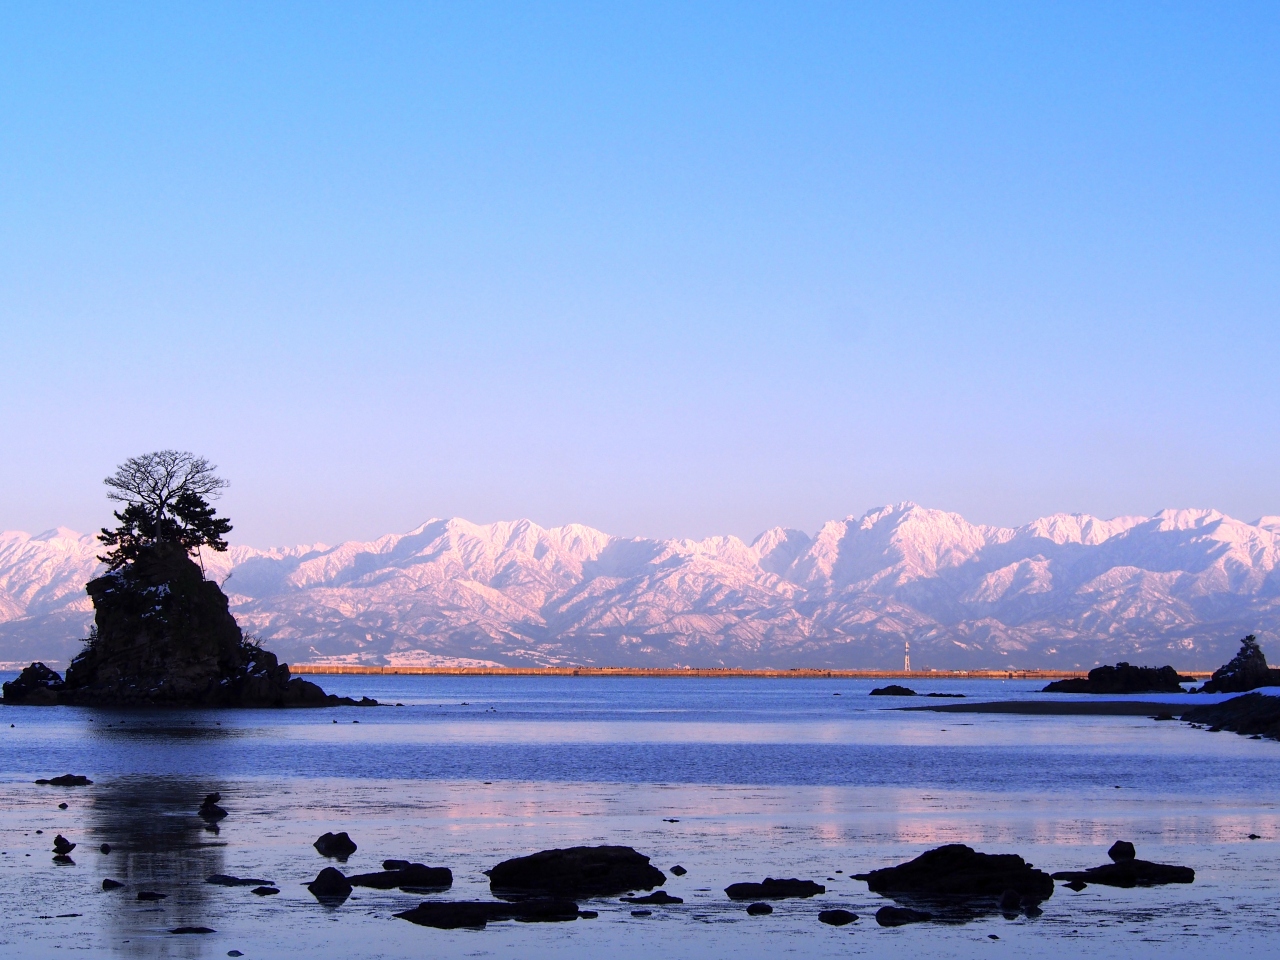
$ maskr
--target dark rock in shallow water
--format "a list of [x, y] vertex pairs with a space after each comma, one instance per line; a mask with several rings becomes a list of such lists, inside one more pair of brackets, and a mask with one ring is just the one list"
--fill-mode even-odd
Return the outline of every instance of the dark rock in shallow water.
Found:
[[217, 803], [220, 798], [220, 794], [214, 793], [206, 797], [201, 806], [198, 812], [200, 817], [210, 823], [216, 823], [228, 816], [228, 812]]
[[687, 869], [678, 864], [670, 868], [670, 872], [675, 876], [680, 877], [687, 874]]
[[405, 869], [411, 865], [412, 861], [401, 859], [387, 859], [382, 862], [383, 869], [387, 871]]
[[332, 867], [323, 868], [315, 879], [307, 885], [308, 890], [321, 902], [332, 905], [339, 905], [347, 899], [352, 891], [352, 886], [348, 879], [338, 870]]
[[665, 875], [650, 864], [649, 858], [629, 847], [605, 845], [552, 849], [502, 862], [487, 872], [493, 892], [500, 897], [550, 896], [555, 897], [583, 897], [614, 896], [636, 890], [650, 890], [665, 883]]
[[1042, 901], [1052, 896], [1054, 885], [1050, 875], [1034, 868], [1017, 855], [980, 853], [963, 844], [950, 844], [931, 850], [904, 864], [855, 875], [857, 879], [865, 880], [872, 891], [915, 906], [928, 907], [928, 912], [950, 921], [964, 921], [995, 912], [1008, 912], [1012, 897], [1016, 899], [1018, 907], [1030, 913]]
[[684, 904], [684, 899], [667, 894], [664, 890], [659, 890], [645, 896], [629, 897], [621, 897], [622, 902], [645, 905], [659, 905]]
[[78, 844], [69, 841], [59, 833], [55, 838], [53, 848], [54, 852], [60, 855], [68, 855]]
[[62, 677], [55, 671], [40, 662], [33, 662], [21, 672], [17, 678], [2, 685], [3, 701], [7, 704], [38, 705], [55, 705], [64, 686]]
[[1190, 681], [1194, 678], [1180, 676], [1171, 665], [1158, 668], [1133, 666], [1124, 661], [1113, 666], [1101, 666], [1089, 671], [1088, 678], [1076, 678], [1051, 682], [1041, 692], [1051, 692], [1099, 694], [1120, 694], [1158, 692], [1182, 693], [1181, 683]]
[[895, 684], [891, 684], [881, 688], [876, 688], [871, 691], [869, 695], [878, 696], [916, 696], [916, 691], [901, 685]]
[[214, 929], [202, 926], [182, 926], [169, 930], [170, 933], [176, 935], [199, 934], [211, 934], [216, 932]]
[[826, 886], [811, 881], [792, 878], [784, 879], [766, 878], [762, 883], [745, 882], [732, 884], [724, 889], [730, 899], [738, 901], [747, 900], [771, 900], [791, 898], [806, 898], [826, 892]]
[[1072, 880], [1064, 883], [1064, 886], [1077, 892], [1084, 890], [1087, 886], [1086, 882], [1079, 880]]
[[933, 698], [965, 698], [966, 695], [961, 693], [948, 693], [932, 692], [925, 695], [925, 696]]
[[1080, 871], [1060, 871], [1053, 874], [1053, 879], [1082, 883], [1092, 883], [1125, 888], [1159, 885], [1170, 883], [1194, 883], [1194, 869], [1184, 866], [1160, 864], [1136, 859], [1133, 844], [1121, 841], [1114, 845], [1109, 852], [1115, 862]]
[[360, 886], [384, 890], [396, 888], [416, 890], [447, 890], [453, 885], [453, 875], [447, 867], [432, 867], [416, 863], [407, 863], [403, 867], [365, 874], [355, 875], [348, 878], [352, 886]]
[[62, 865], [74, 865], [74, 860], [69, 855], [63, 854], [55, 854], [52, 858], [53, 862]]
[[109, 891], [122, 888], [126, 885], [123, 883], [110, 878], [105, 878], [102, 882], [102, 889], [105, 891]]
[[1132, 842], [1126, 841], [1116, 841], [1108, 851], [1108, 855], [1113, 862], [1130, 861], [1136, 859], [1136, 850]]
[[1181, 719], [1192, 723], [1210, 725], [1214, 728], [1230, 730], [1246, 736], [1255, 736], [1280, 740], [1280, 697], [1258, 693], [1251, 693], [1217, 704], [1212, 704], [1196, 707], [1184, 713]]
[[327, 832], [316, 840], [312, 846], [323, 856], [345, 860], [355, 853], [358, 848], [345, 831], [337, 834]]
[[847, 910], [841, 909], [831, 909], [818, 912], [818, 917], [819, 921], [826, 924], [836, 926], [843, 926], [854, 922], [858, 919], [857, 915]]
[[875, 916], [877, 923], [884, 927], [895, 927], [913, 923], [926, 922], [933, 919], [933, 914], [913, 909], [886, 905], [878, 910]]
[[152, 891], [142, 891], [137, 894], [136, 900], [140, 901], [149, 902], [154, 902], [167, 899], [168, 895], [163, 893]]
[[208, 580], [179, 544], [162, 542], [140, 548], [134, 561], [91, 581], [86, 587], [95, 608], [95, 633], [68, 667], [64, 681], [47, 676], [34, 664], [24, 672], [35, 686], [17, 702], [32, 703], [35, 696], [72, 704], [247, 706], [328, 706], [358, 702], [325, 694], [316, 684], [290, 677], [287, 665], [279, 664], [275, 655], [245, 640], [218, 585]]
[[1280, 669], [1270, 668], [1255, 638], [1252, 634], [1243, 638], [1241, 649], [1230, 662], [1217, 670], [1200, 690], [1205, 693], [1242, 693], [1266, 686], [1280, 686]]
[[746, 909], [747, 915], [756, 916], [769, 915], [773, 913], [773, 907], [769, 903], [763, 902], [756, 902], [749, 905]]
[[280, 890], [272, 886], [259, 886], [254, 888], [251, 892], [256, 895], [261, 896], [279, 895]]
[[571, 900], [555, 898], [536, 898], [517, 902], [455, 901], [427, 901], [412, 909], [398, 913], [393, 916], [416, 924], [440, 929], [483, 928], [489, 922], [512, 920], [527, 922], [562, 922], [576, 920], [579, 915], [577, 904]]
[[273, 885], [273, 881], [257, 878], [241, 878], [230, 875], [217, 874], [206, 877], [205, 883], [229, 887]]
[[82, 775], [76, 775], [67, 774], [49, 779], [39, 779], [34, 782], [39, 785], [50, 785], [67, 787], [92, 785], [93, 781]]

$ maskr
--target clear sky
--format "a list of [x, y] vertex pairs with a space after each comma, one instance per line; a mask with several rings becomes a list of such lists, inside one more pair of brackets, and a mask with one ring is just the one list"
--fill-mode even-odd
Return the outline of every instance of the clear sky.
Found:
[[1280, 512], [1280, 11], [1278, 4], [755, 4], [255, 3], [19, 4], [0, 6], [0, 529], [95, 528], [110, 519], [100, 480], [127, 456], [166, 446], [206, 454], [233, 483], [221, 506], [237, 524], [233, 540], [261, 545], [378, 536], [438, 516], [582, 523], [632, 535], [754, 534], [776, 523], [804, 528], [903, 498], [960, 512], [976, 522], [1017, 523], [1051, 512], [1149, 513], [1167, 506], [1215, 507], [1247, 520]]

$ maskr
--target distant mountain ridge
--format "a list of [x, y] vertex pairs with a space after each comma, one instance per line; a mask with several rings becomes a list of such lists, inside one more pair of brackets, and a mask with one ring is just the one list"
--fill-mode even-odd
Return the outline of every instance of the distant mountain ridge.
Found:
[[[783, 527], [767, 530], [749, 544], [732, 536], [693, 541], [615, 537], [579, 524], [546, 529], [526, 520], [477, 525], [461, 519], [431, 520], [414, 530], [369, 541], [260, 550], [243, 546], [202, 558], [209, 576], [222, 582], [240, 623], [288, 661], [388, 664], [606, 665], [777, 667], [898, 667], [909, 639], [914, 668], [1085, 668], [1122, 659], [1189, 669], [1216, 667], [1231, 656], [1246, 632], [1266, 643], [1280, 639], [1280, 516], [1245, 523], [1212, 510], [1166, 510], [1148, 518], [1056, 514], [1016, 528], [973, 525], [957, 514], [901, 503], [825, 524], [813, 535]], [[0, 533], [0, 661], [66, 660], [78, 650], [93, 613], [82, 587], [98, 568], [94, 538], [61, 528], [36, 535]]]

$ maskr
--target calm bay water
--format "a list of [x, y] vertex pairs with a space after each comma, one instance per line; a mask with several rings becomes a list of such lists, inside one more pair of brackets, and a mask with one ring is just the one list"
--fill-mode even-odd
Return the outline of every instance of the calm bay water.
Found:
[[[901, 712], [902, 700], [867, 697], [873, 683], [836, 680], [556, 678], [325, 677], [325, 689], [404, 705], [312, 711], [134, 711], [0, 707], [0, 890], [6, 904], [0, 954], [31, 956], [221, 957], [234, 948], [249, 957], [558, 956], [607, 952], [620, 956], [918, 956], [1018, 955], [1189, 956], [1210, 948], [1279, 954], [1280, 744], [1131, 717], [1049, 717]], [[630, 843], [669, 873], [668, 891], [687, 901], [639, 920], [617, 899], [588, 904], [600, 918], [553, 925], [499, 923], [479, 932], [421, 929], [390, 916], [422, 899], [409, 894], [360, 890], [337, 911], [320, 906], [302, 885], [327, 864], [309, 845], [324, 830], [348, 830], [360, 846], [344, 872], [363, 872], [394, 856], [453, 868], [452, 898], [488, 898], [484, 869], [507, 857], [572, 843]], [[1114, 839], [1133, 839], [1142, 857], [1193, 866], [1197, 883], [1128, 891], [1092, 886], [1077, 894], [1059, 887], [1039, 918], [881, 929], [871, 917], [885, 901], [848, 875], [904, 860], [943, 842], [965, 842], [990, 852], [1016, 852], [1049, 871], [1097, 865]], [[826, 896], [780, 903], [771, 917], [752, 918], [722, 895], [724, 885], [767, 875], [806, 877], [828, 884]], [[922, 680], [915, 687], [989, 699], [1032, 698], [1041, 683]], [[275, 879], [283, 892], [270, 899], [202, 883], [213, 872]], [[215, 835], [194, 815], [202, 796], [217, 790], [230, 814]], [[54, 865], [49, 850], [55, 831], [78, 843], [74, 866]], [[88, 774], [94, 786], [59, 790], [30, 781], [67, 772]], [[823, 927], [815, 914], [836, 905], [863, 917], [849, 928]], [[136, 901], [140, 888], [169, 894], [159, 904]], [[177, 926], [208, 926], [214, 934], [174, 936]], [[128, 883], [124, 891], [102, 892], [106, 875]], [[669, 874], [676, 862], [690, 870], [682, 879]]]

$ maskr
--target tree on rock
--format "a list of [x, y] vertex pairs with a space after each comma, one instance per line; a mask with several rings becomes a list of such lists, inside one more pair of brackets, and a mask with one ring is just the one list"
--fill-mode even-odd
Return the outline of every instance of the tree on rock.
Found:
[[124, 504], [124, 509], [113, 513], [120, 525], [114, 530], [103, 528], [98, 539], [110, 549], [100, 558], [113, 572], [137, 560], [142, 549], [161, 543], [177, 544], [189, 555], [205, 546], [222, 553], [228, 546], [224, 536], [232, 529], [229, 519], [217, 517], [209, 501], [229, 484], [213, 472], [217, 469], [204, 458], [185, 451], [161, 450], [128, 459], [104, 482], [109, 489], [108, 498]]

